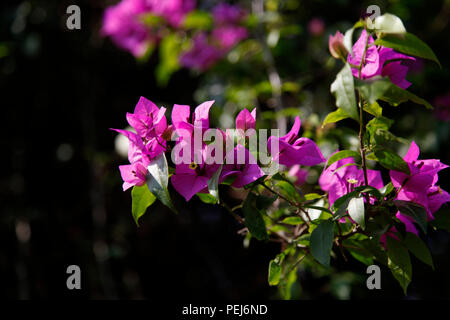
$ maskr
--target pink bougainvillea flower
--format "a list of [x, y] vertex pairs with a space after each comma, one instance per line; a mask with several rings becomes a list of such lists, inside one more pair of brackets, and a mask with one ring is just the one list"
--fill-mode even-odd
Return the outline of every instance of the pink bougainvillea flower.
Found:
[[368, 79], [377, 76], [389, 77], [392, 83], [404, 89], [408, 88], [412, 84], [405, 79], [405, 78], [409, 69], [416, 60], [416, 58], [397, 52], [390, 48], [382, 47], [383, 46], [378, 47], [374, 45], [375, 41], [372, 36], [367, 34], [366, 30], [363, 30], [360, 37], [353, 46], [352, 51], [347, 57], [347, 61], [352, 67], [352, 74], [359, 79], [359, 72], [358, 68], [361, 64], [365, 49], [367, 43], [368, 45], [361, 71], [361, 79]]
[[[229, 164], [228, 163], [224, 164], [222, 170], [221, 175], [219, 181], [223, 181], [230, 176], [236, 176], [232, 184], [233, 187], [240, 188], [248, 184], [253, 182], [265, 174], [257, 164], [256, 160], [253, 156], [245, 147], [240, 144], [238, 144], [234, 149], [229, 152], [234, 154], [232, 157], [226, 157], [233, 159], [233, 163]], [[238, 161], [241, 156], [243, 161]]]
[[[447, 168], [448, 166], [435, 159], [422, 160], [418, 160], [420, 151], [416, 143], [413, 141], [404, 159], [407, 162], [410, 169], [411, 175], [396, 171], [391, 170], [390, 175], [394, 187], [399, 189], [396, 199], [414, 202], [424, 207], [427, 213], [427, 220], [434, 220], [433, 212], [434, 214], [442, 205], [450, 201], [450, 196], [446, 191], [441, 189], [436, 184], [438, 180], [438, 172], [443, 169]], [[396, 217], [405, 224], [406, 232], [410, 232], [419, 235], [419, 231], [414, 224], [415, 221], [410, 217], [397, 212]], [[385, 247], [386, 237], [389, 236], [398, 239], [396, 235], [397, 229], [393, 226], [390, 230], [381, 236], [380, 241]]]
[[117, 132], [123, 135], [128, 138], [129, 142], [128, 153], [128, 159], [130, 163], [141, 162], [148, 165], [149, 160], [146, 155], [145, 146], [141, 137], [135, 133], [127, 130], [117, 129], [110, 129]]
[[159, 137], [163, 134], [167, 127], [167, 121], [165, 115], [166, 108], [163, 107], [159, 108], [151, 101], [143, 97], [141, 97], [135, 108], [134, 113], [127, 113], [126, 118], [127, 116], [128, 123], [136, 130], [137, 134], [144, 138], [148, 140], [157, 137]]
[[216, 46], [210, 43], [207, 34], [203, 32], [196, 34], [193, 38], [193, 44], [191, 49], [183, 53], [180, 57], [180, 64], [185, 67], [196, 69], [200, 71], [205, 71], [211, 67], [219, 60], [223, 57], [224, 51]]
[[208, 193], [208, 181], [219, 168], [220, 164], [206, 164], [206, 157], [208, 153], [208, 146], [204, 146], [202, 153], [203, 160], [201, 164], [196, 164], [193, 160], [190, 165], [182, 163], [177, 165], [175, 169], [175, 174], [171, 178], [171, 182], [176, 191], [179, 193], [188, 201], [198, 192], [204, 193]]
[[116, 45], [130, 52], [137, 57], [143, 56], [147, 51], [151, 43], [154, 43], [156, 40], [154, 36], [150, 34], [146, 26], [141, 23], [140, 18], [143, 14], [147, 13], [150, 9], [147, 0], [123, 0], [115, 5], [107, 8], [104, 13], [103, 20], [103, 24], [101, 32], [104, 36], [109, 36]]
[[[362, 66], [361, 73], [362, 79], [366, 79], [374, 76], [377, 72], [379, 68], [380, 61], [379, 54], [377, 48], [374, 44], [374, 40], [372, 36], [367, 34], [366, 30], [363, 30], [360, 37], [353, 46], [352, 51], [347, 58], [348, 63], [354, 66], [360, 66], [365, 50], [366, 45], [368, 42], [368, 47], [365, 56], [364, 62]], [[355, 77], [359, 77], [359, 72], [358, 68], [352, 66], [352, 72]]]
[[[339, 198], [352, 191], [357, 187], [365, 185], [364, 176], [364, 172], [355, 165], [348, 165], [355, 163], [354, 157], [348, 157], [335, 162], [323, 171], [319, 179], [319, 184], [322, 190], [328, 192], [330, 206]], [[372, 170], [368, 169], [367, 171], [368, 185], [378, 189], [384, 187], [380, 172], [376, 170]]]
[[279, 152], [276, 154], [272, 154], [273, 160], [283, 165], [292, 166], [298, 164], [306, 166], [313, 166], [324, 162], [325, 160], [320, 150], [312, 140], [307, 138], [298, 138], [298, 134], [300, 129], [301, 123], [300, 118], [297, 116], [290, 132], [286, 135], [280, 138], [273, 136], [269, 137], [268, 146], [269, 151], [271, 151], [272, 139], [277, 140], [279, 147]]
[[[203, 132], [209, 128], [209, 111], [215, 100], [204, 102], [198, 106], [197, 106], [191, 118], [190, 106], [186, 105], [182, 105], [174, 104], [172, 112], [172, 123], [175, 129], [176, 130], [183, 129], [188, 131], [192, 133], [195, 128], [201, 129]], [[180, 136], [184, 135], [180, 132]]]
[[418, 160], [420, 151], [416, 143], [413, 141], [404, 159], [407, 162], [411, 172], [411, 175], [396, 171], [390, 170], [390, 176], [394, 187], [399, 188], [397, 199], [414, 202], [422, 206], [426, 209], [429, 220], [435, 219], [433, 215], [442, 205], [450, 200], [448, 193], [437, 186], [438, 178], [438, 172], [443, 169], [449, 167], [436, 159]]
[[379, 50], [380, 63], [376, 75], [387, 76], [391, 81], [391, 82], [404, 89], [408, 88], [412, 84], [405, 79], [408, 72], [411, 66], [416, 62], [416, 58], [401, 53], [395, 52], [392, 48], [381, 47]]
[[196, 1], [194, 0], [146, 0], [150, 8], [151, 13], [155, 15], [164, 17], [167, 22], [174, 27], [179, 27], [183, 21], [187, 13], [195, 9]]
[[119, 166], [120, 173], [122, 178], [124, 182], [123, 185], [123, 191], [125, 191], [131, 187], [136, 185], [141, 186], [145, 184], [146, 178], [147, 168], [139, 162], [137, 162], [127, 165], [123, 165]]
[[221, 26], [217, 27], [212, 31], [211, 36], [212, 40], [216, 42], [223, 55], [248, 36], [248, 32], [244, 27], [231, 25], [232, 26]]
[[308, 176], [308, 171], [304, 169], [301, 169], [300, 165], [295, 165], [291, 167], [288, 172], [288, 175], [294, 178], [294, 184], [300, 186], [306, 183], [306, 180]]
[[244, 109], [237, 115], [236, 120], [236, 129], [239, 130], [245, 131], [249, 129], [255, 129], [256, 117], [256, 108], [251, 111], [251, 113], [248, 109]]
[[330, 35], [328, 45], [329, 43], [329, 49], [330, 53], [334, 58], [339, 59], [347, 59], [348, 53], [348, 51], [344, 44], [344, 36], [341, 32], [337, 31], [335, 35]]

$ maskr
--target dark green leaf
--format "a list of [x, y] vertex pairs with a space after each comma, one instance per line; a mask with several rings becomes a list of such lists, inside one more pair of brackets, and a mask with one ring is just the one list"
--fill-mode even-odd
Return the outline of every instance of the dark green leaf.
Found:
[[268, 239], [268, 236], [265, 223], [263, 218], [260, 212], [256, 206], [256, 196], [254, 193], [250, 192], [247, 197], [243, 204], [242, 210], [243, 210], [245, 221], [246, 226], [250, 232], [256, 239], [260, 240], [264, 240]]
[[148, 179], [147, 184], [150, 190], [160, 201], [174, 212], [177, 213], [177, 211], [173, 205], [170, 196], [168, 189], [168, 166], [166, 158], [164, 153], [152, 161], [151, 161], [148, 167], [148, 171], [151, 177]]
[[381, 38], [379, 38], [375, 41], [375, 45], [379, 45], [390, 48], [403, 53], [414, 56], [434, 61], [441, 67], [441, 65], [438, 59], [430, 47], [416, 36], [410, 33], [406, 33], [401, 35], [387, 35]]
[[359, 122], [359, 116], [357, 110], [355, 94], [354, 89], [354, 81], [350, 66], [346, 63], [342, 70], [338, 73], [335, 80], [331, 85], [330, 92], [335, 95], [336, 101], [336, 106], [344, 111], [350, 117]]
[[408, 91], [394, 85], [390, 86], [381, 98], [380, 96], [380, 100], [387, 102], [393, 106], [397, 106], [402, 103], [407, 101], [411, 101], [415, 103], [420, 104], [424, 106], [428, 109], [433, 109], [430, 103], [423, 99]]
[[424, 263], [430, 265], [434, 271], [434, 267], [432, 258], [431, 254], [429, 250], [423, 241], [418, 237], [412, 233], [409, 232], [408, 231], [404, 240], [404, 243], [411, 253]]
[[424, 207], [421, 206], [415, 203], [402, 200], [395, 200], [393, 201], [395, 205], [401, 213], [410, 217], [413, 218], [415, 222], [419, 225], [424, 232], [425, 234], [427, 231], [427, 213]]
[[288, 199], [293, 202], [297, 202], [297, 203], [302, 201], [302, 197], [298, 192], [295, 187], [291, 182], [284, 181], [280, 181], [275, 184], [275, 185], [279, 191], [281, 195], [282, 195]]
[[256, 200], [256, 207], [260, 210], [265, 210], [279, 197], [276, 195], [269, 197], [261, 195], [258, 195], [257, 199]]
[[311, 253], [316, 260], [327, 268], [330, 264], [330, 252], [332, 248], [333, 244], [334, 236], [334, 223], [330, 220], [323, 220], [314, 230], [311, 235], [310, 240], [311, 249]]
[[409, 167], [408, 165], [401, 157], [394, 153], [385, 149], [379, 149], [374, 152], [375, 156], [377, 160], [380, 164], [381, 165], [387, 169], [391, 170], [400, 171], [405, 173], [409, 175], [410, 173]]
[[445, 211], [438, 211], [438, 212], [434, 214], [435, 219], [430, 222], [431, 225], [437, 228], [449, 231], [450, 233], [450, 215]]
[[388, 265], [393, 275], [402, 287], [405, 294], [406, 295], [408, 285], [411, 281], [412, 277], [412, 267], [409, 254], [407, 249], [397, 240], [391, 237], [387, 237], [387, 245]]
[[377, 100], [381, 98], [390, 87], [393, 86], [392, 82], [386, 78], [375, 78], [368, 80], [362, 80], [356, 79], [355, 84], [357, 89], [366, 102], [370, 105], [374, 104]]
[[360, 155], [358, 152], [350, 150], [342, 150], [344, 151], [340, 151], [334, 154], [328, 159], [327, 166], [330, 166], [335, 162], [345, 158], [352, 157], [357, 161], [360, 159]]
[[156, 198], [149, 190], [146, 184], [142, 186], [134, 186], [131, 193], [132, 197], [132, 214], [135, 221], [139, 227], [138, 219], [145, 213], [147, 209], [156, 199]]

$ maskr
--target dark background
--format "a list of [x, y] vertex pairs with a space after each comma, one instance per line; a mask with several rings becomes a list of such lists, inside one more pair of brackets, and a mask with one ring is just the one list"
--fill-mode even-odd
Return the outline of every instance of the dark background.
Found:
[[[139, 63], [128, 53], [120, 50], [99, 35], [102, 13], [107, 2], [96, 1], [2, 1], [0, 20], [0, 44], [8, 46], [8, 53], [0, 59], [1, 126], [0, 145], [0, 299], [52, 298], [122, 299], [277, 298], [276, 289], [267, 285], [267, 263], [280, 251], [277, 244], [252, 241], [248, 249], [243, 248], [243, 238], [236, 233], [240, 226], [218, 207], [206, 205], [195, 199], [188, 203], [173, 193], [180, 215], [175, 215], [156, 202], [142, 219], [138, 229], [132, 218], [130, 192], [122, 192], [120, 175], [117, 166], [126, 162], [113, 151], [115, 134], [108, 129], [125, 126], [125, 113], [131, 111], [141, 95], [167, 106], [177, 103], [196, 105], [193, 95], [202, 78], [184, 70], [175, 73], [166, 88], [157, 87], [153, 74], [158, 58], [154, 55], [148, 63]], [[428, 99], [449, 89], [449, 45], [448, 6], [442, 1], [384, 1], [382, 6], [407, 15], [407, 29], [416, 34], [430, 45], [440, 59], [444, 69], [431, 68], [411, 90]], [[351, 282], [351, 298], [405, 298], [388, 269], [382, 269], [382, 291], [370, 292], [365, 287], [365, 266], [357, 262], [345, 264], [338, 260], [335, 265], [339, 277], [320, 276], [304, 271], [299, 275], [303, 298], [337, 298], [329, 287], [346, 280], [348, 269], [363, 277]], [[426, 238], [435, 258], [436, 272], [414, 259], [414, 274], [408, 298], [450, 298], [450, 256], [449, 233], [431, 230]], [[364, 7], [362, 2], [338, 1], [303, 1], [298, 13], [299, 24], [318, 14], [330, 25], [344, 19], [356, 21]], [[436, 120], [423, 122], [423, 109], [413, 106], [404, 108], [398, 118], [410, 113], [417, 119], [403, 131], [411, 136], [418, 130], [438, 132], [438, 148], [420, 156], [424, 158], [439, 158], [450, 164], [448, 123]], [[82, 14], [82, 30], [68, 31], [65, 26], [65, 10], [69, 4], [79, 4]], [[82, 291], [69, 291], [66, 287], [66, 267], [72, 264], [79, 265], [82, 273]], [[440, 174], [441, 186], [449, 191], [448, 171]], [[306, 34], [295, 45], [301, 51], [309, 39]], [[435, 29], [436, 20], [442, 24]]]

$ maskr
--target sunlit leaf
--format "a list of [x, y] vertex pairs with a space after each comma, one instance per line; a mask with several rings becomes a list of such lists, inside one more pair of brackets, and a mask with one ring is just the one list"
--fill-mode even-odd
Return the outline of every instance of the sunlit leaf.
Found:
[[149, 206], [153, 204], [156, 198], [150, 191], [147, 185], [141, 186], [134, 186], [131, 193], [132, 199], [132, 214], [135, 221], [138, 226], [139, 226], [138, 220], [146, 211]]

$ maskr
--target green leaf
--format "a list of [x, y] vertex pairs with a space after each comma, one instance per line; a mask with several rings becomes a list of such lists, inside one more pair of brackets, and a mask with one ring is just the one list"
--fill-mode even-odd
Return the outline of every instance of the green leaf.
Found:
[[335, 80], [331, 85], [330, 91], [334, 95], [336, 99], [336, 103], [337, 107], [342, 109], [348, 116], [355, 120], [359, 122], [359, 116], [357, 110], [355, 94], [354, 89], [354, 81], [350, 66], [346, 63], [342, 70], [338, 73]]
[[370, 143], [379, 145], [383, 143], [387, 140], [390, 140], [391, 135], [393, 136], [388, 130], [392, 125], [394, 121], [390, 119], [380, 116], [369, 121], [366, 126], [366, 130], [370, 137]]
[[258, 195], [257, 199], [256, 200], [256, 207], [260, 210], [265, 210], [279, 197], [276, 195], [269, 197], [261, 195]]
[[346, 239], [342, 243], [346, 250], [357, 260], [367, 265], [371, 265], [374, 263], [373, 258], [373, 256], [368, 250], [361, 246], [360, 242], [350, 239]]
[[256, 196], [254, 193], [250, 192], [247, 197], [243, 204], [242, 210], [243, 210], [245, 220], [244, 222], [249, 231], [256, 239], [261, 240], [267, 240], [268, 236], [265, 223], [261, 213], [256, 207]]
[[305, 195], [305, 200], [308, 201], [322, 198], [323, 196], [319, 194], [315, 193], [310, 193]]
[[268, 281], [270, 286], [275, 286], [279, 284], [282, 271], [281, 267], [279, 262], [276, 261], [276, 259], [270, 261], [269, 266], [268, 277]]
[[[332, 206], [332, 209], [336, 210], [336, 209], [340, 208], [343, 204], [347, 202], [347, 205], [349, 200], [351, 198], [359, 196], [359, 191], [355, 191], [355, 190], [353, 191], [348, 193], [343, 196], [342, 196], [335, 201]], [[347, 206], [346, 205], [345, 208], [345, 210], [347, 210]]]
[[135, 221], [138, 226], [139, 226], [138, 220], [146, 211], [149, 206], [152, 205], [156, 198], [149, 190], [146, 184], [142, 186], [134, 186], [131, 193], [132, 199], [132, 214]]
[[184, 28], [189, 29], [196, 29], [205, 30], [211, 28], [213, 20], [212, 19], [211, 15], [204, 11], [194, 10], [196, 11], [192, 11], [186, 15], [183, 22]]
[[334, 154], [329, 158], [327, 163], [327, 167], [331, 166], [333, 163], [345, 158], [352, 157], [358, 162], [360, 158], [360, 154], [358, 152], [350, 150], [342, 150], [344, 151], [340, 151]]
[[400, 171], [405, 173], [409, 175], [410, 173], [409, 167], [408, 165], [401, 157], [394, 153], [385, 149], [378, 149], [380, 150], [375, 150], [374, 154], [376, 158], [376, 161], [380, 163], [381, 165], [387, 169], [391, 170]]
[[376, 102], [375, 102], [371, 104], [365, 104], [363, 108], [363, 110], [375, 116], [376, 117], [381, 117], [382, 115], [382, 109], [380, 105]]
[[441, 229], [446, 230], [450, 232], [450, 215], [447, 213], [449, 212], [442, 211], [438, 211], [438, 212], [434, 214], [435, 219], [429, 222], [434, 227]]
[[151, 177], [147, 182], [148, 187], [153, 194], [166, 206], [176, 213], [177, 211], [173, 205], [170, 196], [168, 189], [168, 166], [166, 158], [164, 153], [155, 159], [151, 161], [148, 167], [148, 171]]
[[303, 224], [304, 222], [300, 217], [296, 216], [291, 216], [293, 217], [288, 217], [282, 220], [281, 223], [292, 225], [296, 225]]
[[402, 287], [406, 296], [408, 286], [411, 281], [412, 277], [412, 267], [409, 254], [407, 249], [397, 240], [391, 237], [387, 237], [387, 245], [388, 265], [393, 275]]
[[379, 99], [386, 102], [393, 106], [397, 106], [404, 102], [411, 101], [415, 103], [420, 104], [424, 106], [428, 109], [433, 109], [432, 105], [425, 100], [408, 91], [396, 86], [397, 85], [391, 85], [386, 91], [382, 97]]
[[427, 213], [424, 207], [421, 206], [415, 203], [402, 200], [394, 200], [393, 202], [400, 212], [401, 213], [410, 217], [414, 219], [414, 220], [421, 228], [424, 232], [425, 233], [427, 233]]
[[379, 190], [381, 194], [385, 196], [392, 192], [394, 189], [392, 182], [389, 182], [388, 184], [383, 187]]
[[424, 42], [420, 39], [414, 35], [410, 33], [406, 33], [398, 36], [394, 35], [387, 35], [383, 37], [379, 38], [375, 41], [375, 45], [379, 45], [390, 48], [403, 53], [414, 56], [434, 61], [441, 67], [441, 65], [438, 59], [430, 47]]
[[208, 186], [209, 194], [213, 197], [215, 198], [215, 203], [218, 203], [219, 201], [219, 192], [218, 188], [219, 184], [219, 178], [222, 171], [223, 163], [218, 169], [211, 177], [208, 181]]
[[403, 242], [412, 254], [418, 258], [418, 259], [432, 267], [433, 271], [434, 269], [434, 265], [433, 263], [431, 254], [429, 250], [423, 241], [418, 237], [412, 233], [408, 232], [407, 232], [406, 236]]
[[207, 204], [215, 204], [217, 203], [217, 199], [215, 197], [208, 193], [197, 193], [196, 195], [198, 196], [201, 201]]
[[351, 198], [348, 205], [347, 209], [349, 214], [352, 219], [362, 227], [362, 229], [365, 229], [365, 216], [364, 199], [361, 197], [357, 197], [355, 198]]
[[340, 108], [336, 109], [338, 110], [332, 112], [327, 115], [323, 122], [322, 126], [324, 126], [330, 123], [334, 123], [350, 117]]
[[179, 61], [179, 55], [181, 51], [181, 40], [176, 33], [172, 33], [163, 37], [159, 46], [159, 55], [160, 61], [156, 69], [156, 75], [157, 81], [160, 86], [166, 86], [172, 74], [180, 68]]
[[298, 192], [295, 187], [291, 182], [285, 181], [278, 181], [275, 185], [278, 189], [281, 195], [282, 195], [291, 201], [296, 202], [298, 202], [297, 203], [302, 201], [302, 197], [301, 196]]
[[389, 79], [385, 78], [377, 78], [379, 77], [368, 80], [362, 80], [356, 79], [355, 84], [356, 87], [365, 101], [367, 101], [370, 105], [374, 103], [383, 96], [388, 89], [393, 85]]
[[314, 230], [311, 235], [310, 240], [311, 249], [311, 253], [316, 260], [327, 268], [330, 264], [330, 252], [332, 248], [333, 244], [334, 236], [334, 223], [330, 220], [323, 220]]

